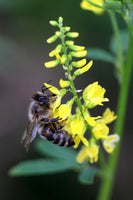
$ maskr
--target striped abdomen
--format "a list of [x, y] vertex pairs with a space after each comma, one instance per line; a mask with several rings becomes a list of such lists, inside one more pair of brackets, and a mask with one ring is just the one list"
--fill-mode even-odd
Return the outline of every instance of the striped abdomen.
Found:
[[69, 147], [74, 145], [74, 142], [70, 134], [69, 136], [68, 133], [66, 131], [62, 130], [55, 131], [55, 130], [46, 126], [43, 130], [42, 129], [41, 136], [42, 136], [47, 140], [51, 142], [60, 146]]

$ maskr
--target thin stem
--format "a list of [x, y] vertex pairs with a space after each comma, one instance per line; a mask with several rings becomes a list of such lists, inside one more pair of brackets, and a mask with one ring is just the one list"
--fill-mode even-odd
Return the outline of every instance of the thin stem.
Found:
[[98, 196], [98, 200], [107, 200], [111, 199], [111, 194], [113, 186], [115, 175], [117, 164], [121, 146], [123, 132], [125, 117], [127, 104], [128, 96], [129, 86], [131, 75], [132, 66], [133, 58], [133, 33], [132, 35], [133, 28], [132, 26], [128, 25], [129, 33], [129, 45], [127, 54], [127, 58], [125, 66], [123, 80], [120, 90], [118, 101], [118, 109], [117, 114], [118, 112], [118, 117], [115, 128], [115, 132], [119, 134], [121, 139], [119, 144], [118, 144], [116, 149], [112, 156], [113, 157], [110, 157], [108, 165], [103, 171], [105, 171], [104, 175], [102, 177], [102, 181], [100, 191]]
[[123, 68], [124, 62], [122, 48], [121, 40], [119, 30], [118, 25], [115, 14], [113, 11], [109, 10], [108, 12], [110, 17], [114, 32], [114, 33], [116, 40], [117, 47], [118, 51], [117, 56], [118, 60], [116, 64], [116, 66], [118, 69], [122, 79], [123, 77]]

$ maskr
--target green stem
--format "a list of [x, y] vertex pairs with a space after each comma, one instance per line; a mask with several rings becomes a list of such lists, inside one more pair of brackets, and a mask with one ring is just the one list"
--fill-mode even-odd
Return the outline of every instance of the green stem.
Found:
[[117, 58], [118, 60], [116, 64], [117, 69], [118, 69], [122, 79], [123, 75], [123, 68], [124, 62], [122, 48], [121, 40], [119, 30], [118, 25], [115, 14], [113, 11], [108, 11], [111, 21], [113, 27], [114, 33], [116, 40], [117, 47], [118, 51]]
[[114, 181], [117, 164], [121, 146], [123, 132], [125, 117], [127, 104], [129, 87], [131, 75], [132, 66], [133, 58], [133, 33], [133, 28], [129, 23], [128, 27], [129, 31], [129, 44], [128, 48], [126, 64], [125, 64], [123, 80], [120, 90], [118, 101], [118, 109], [117, 111], [118, 117], [115, 128], [115, 132], [120, 135], [120, 141], [116, 149], [113, 154], [110, 158], [108, 164], [109, 165], [104, 168], [103, 169], [104, 174], [102, 177], [102, 181], [98, 197], [97, 199], [100, 200], [107, 200], [111, 199], [111, 195]]
[[[70, 67], [69, 64], [69, 59], [67, 59], [65, 65], [67, 70], [68, 78], [69, 82], [70, 80], [71, 90], [72, 91], [74, 98], [75, 96], [75, 101], [78, 107], [85, 122], [88, 129], [92, 136], [92, 130], [90, 126], [88, 124], [84, 118], [82, 105], [80, 100], [77, 94], [73, 80], [71, 73]], [[66, 56], [67, 57], [68, 57], [67, 52], [67, 48], [65, 42], [65, 36], [62, 29], [62, 24], [60, 24], [59, 27], [62, 34], [61, 33], [62, 37], [61, 35], [61, 40], [63, 47], [63, 52]]]

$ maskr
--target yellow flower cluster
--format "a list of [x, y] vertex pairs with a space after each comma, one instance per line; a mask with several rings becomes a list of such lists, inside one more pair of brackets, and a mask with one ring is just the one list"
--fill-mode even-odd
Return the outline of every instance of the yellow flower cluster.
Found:
[[[76, 32], [69, 32], [70, 27], [63, 27], [63, 20], [60, 16], [57, 23], [56, 21], [50, 21], [51, 26], [58, 26], [60, 31], [56, 31], [54, 35], [47, 40], [48, 43], [51, 43], [58, 39], [61, 39], [61, 44], [57, 45], [55, 49], [50, 52], [49, 56], [51, 57], [55, 56], [57, 60], [46, 62], [45, 65], [48, 69], [49, 68], [57, 66], [58, 64], [62, 64], [63, 68], [66, 72], [65, 73], [67, 80], [60, 79], [59, 84], [62, 89], [61, 90], [47, 83], [43, 83], [51, 92], [57, 96], [56, 100], [53, 103], [52, 107], [53, 117], [56, 118], [58, 117], [60, 121], [65, 121], [65, 125], [64, 128], [68, 133], [72, 135], [75, 144], [73, 148], [78, 148], [80, 143], [84, 144], [83, 145], [77, 157], [77, 162], [81, 162], [88, 161], [91, 163], [97, 162], [98, 160], [99, 149], [98, 140], [101, 140], [104, 148], [108, 153], [112, 153], [115, 147], [115, 144], [119, 141], [119, 137], [117, 134], [109, 135], [109, 129], [108, 124], [115, 120], [117, 116], [115, 116], [114, 112], [107, 108], [102, 116], [92, 117], [89, 110], [97, 106], [103, 106], [103, 103], [109, 101], [109, 99], [104, 97], [106, 90], [102, 87], [96, 82], [90, 84], [82, 91], [76, 90], [74, 84], [73, 80], [78, 76], [88, 71], [93, 65], [93, 60], [86, 64], [87, 60], [84, 58], [78, 61], [73, 61], [73, 58], [80, 58], [84, 57], [87, 53], [84, 46], [74, 45], [74, 40], [67, 40], [66, 37], [74, 38], [80, 35]], [[61, 103], [62, 98], [68, 91], [72, 91], [74, 97], [68, 101], [64, 104]], [[71, 114], [73, 103], [76, 102], [77, 106], [75, 114]], [[85, 136], [86, 130], [89, 130], [89, 136]], [[81, 95], [79, 99], [77, 92], [80, 92]], [[77, 69], [73, 73], [73, 67]]]

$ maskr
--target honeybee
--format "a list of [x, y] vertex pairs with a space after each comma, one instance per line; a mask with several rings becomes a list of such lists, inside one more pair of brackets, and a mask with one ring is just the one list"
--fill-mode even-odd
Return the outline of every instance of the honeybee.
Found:
[[40, 137], [49, 141], [60, 146], [64, 146], [66, 147], [74, 145], [74, 142], [72, 138], [63, 128], [64, 128], [65, 120], [63, 120], [63, 121], [58, 118], [53, 118], [52, 113], [52, 103], [56, 100], [57, 96], [54, 94], [48, 94], [46, 90], [48, 89], [43, 87], [41, 92], [39, 91], [34, 94], [31, 99], [31, 102], [28, 109], [28, 115], [29, 121], [26, 127], [23, 136], [22, 134], [21, 143], [25, 142], [24, 143], [24, 145], [27, 151], [28, 151], [30, 143], [36, 138], [37, 134], [37, 132], [40, 136]]

